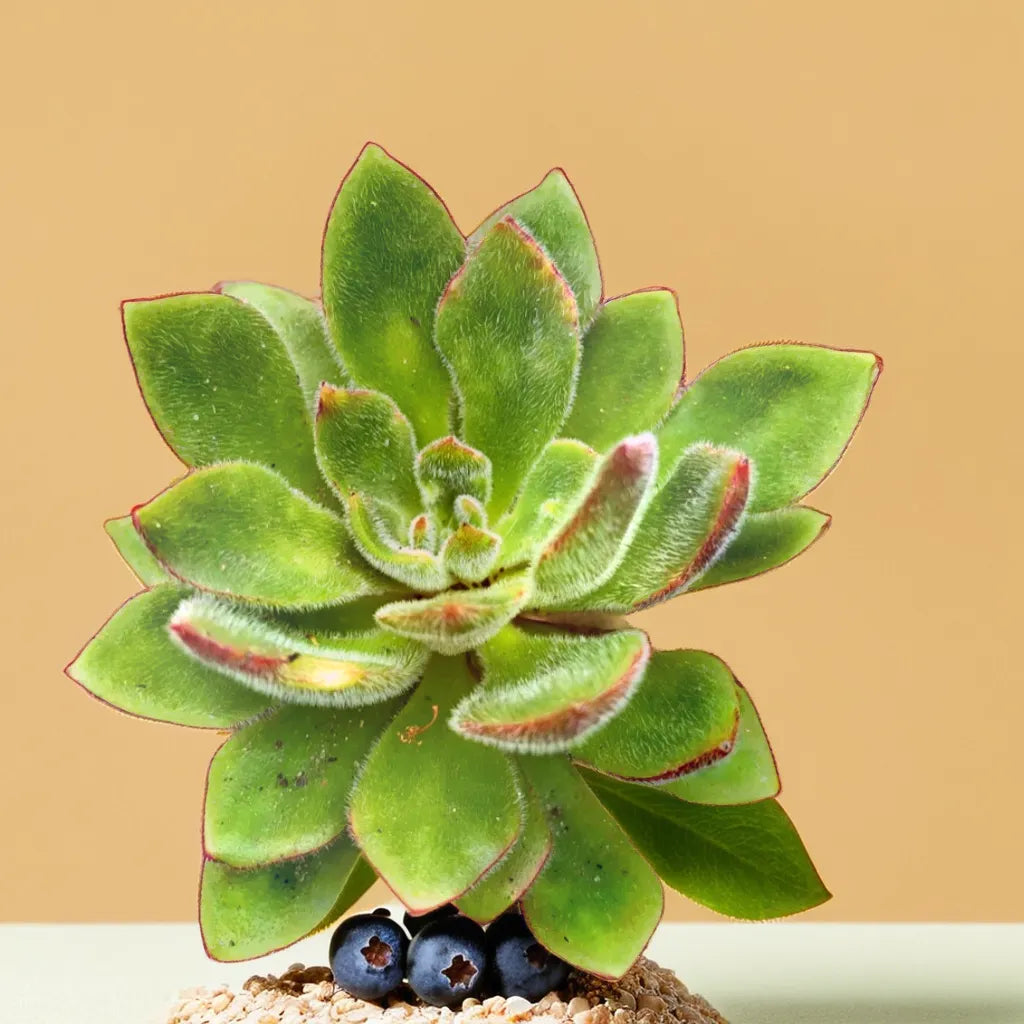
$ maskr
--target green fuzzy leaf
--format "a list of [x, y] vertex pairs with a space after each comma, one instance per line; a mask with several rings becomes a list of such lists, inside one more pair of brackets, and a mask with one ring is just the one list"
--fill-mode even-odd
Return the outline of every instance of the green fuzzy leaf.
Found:
[[487, 454], [493, 463], [492, 495], [487, 507], [492, 518], [507, 509], [529, 468], [563, 422], [573, 395], [575, 373], [580, 353], [575, 298], [548, 258], [516, 222], [506, 218], [493, 226], [450, 284], [438, 308], [435, 339], [453, 374], [464, 441]]
[[133, 511], [133, 523], [154, 555], [172, 574], [203, 589], [280, 607], [306, 607], [343, 602], [387, 589], [357, 557], [342, 519], [290, 488], [282, 477], [263, 466], [235, 463], [199, 469]]
[[579, 439], [604, 452], [625, 436], [654, 429], [668, 412], [682, 381], [684, 359], [683, 334], [675, 295], [664, 288], [627, 294], [604, 303], [584, 336], [581, 364], [573, 410], [561, 432], [564, 436]]
[[546, 813], [554, 844], [548, 861], [522, 902], [524, 915], [537, 940], [562, 959], [587, 972], [614, 979], [621, 977], [642, 953], [662, 915], [663, 891], [657, 876], [564, 757], [520, 757], [520, 769], [537, 792]]
[[645, 434], [623, 440], [603, 459], [586, 489], [580, 494], [566, 521], [541, 549], [535, 568], [535, 591], [532, 606], [538, 608], [558, 608], [595, 589], [612, 576], [626, 552], [651, 496], [657, 467], [658, 449], [653, 435]]
[[331, 334], [355, 383], [390, 395], [412, 422], [420, 446], [449, 432], [448, 409], [452, 383], [432, 341], [436, 305], [449, 280], [463, 262], [466, 242], [438, 197], [424, 181], [377, 146], [367, 145], [340, 187], [328, 222], [323, 243], [323, 303]]
[[343, 833], [330, 845], [305, 857], [252, 869], [237, 869], [210, 859], [204, 863], [200, 891], [200, 924], [206, 950], [211, 958], [224, 962], [236, 962], [254, 958], [285, 948], [316, 930], [337, 906], [339, 896], [358, 861], [358, 849]]
[[738, 531], [720, 558], [687, 589], [694, 591], [704, 589], [759, 575], [785, 564], [801, 553], [819, 538], [829, 526], [832, 517], [815, 509], [803, 506], [793, 506], [768, 512], [749, 514], [744, 518]]
[[481, 502], [470, 495], [462, 494], [456, 498], [453, 506], [455, 522], [460, 525], [468, 524], [481, 529], [486, 527], [488, 521], [485, 508]]
[[693, 900], [721, 913], [741, 919], [760, 920], [785, 916], [817, 906], [830, 898], [792, 822], [774, 799], [738, 806], [707, 807], [685, 802], [656, 787], [624, 783], [589, 772], [587, 781], [667, 884]]
[[506, 575], [485, 587], [448, 591], [428, 598], [397, 601], [382, 606], [376, 614], [377, 621], [383, 628], [418, 641], [440, 654], [452, 655], [466, 652], [485, 642], [518, 614], [529, 601], [532, 593], [532, 580], [529, 572], [515, 572]]
[[773, 753], [756, 709], [746, 690], [737, 681], [736, 688], [740, 711], [739, 723], [731, 752], [725, 757], [665, 785], [663, 790], [681, 799], [694, 803], [716, 805], [751, 803], [777, 796], [781, 787]]
[[604, 584], [567, 606], [571, 608], [599, 609], [618, 612], [633, 611], [670, 598], [690, 587], [728, 546], [743, 518], [749, 491], [750, 471], [748, 462], [740, 453], [695, 444], [678, 460], [675, 469], [650, 500], [614, 573]]
[[295, 706], [280, 707], [273, 715], [238, 730], [217, 752], [209, 767], [205, 807], [204, 844], [208, 857], [238, 868], [256, 867], [306, 854], [325, 846], [345, 830], [347, 805], [357, 769], [380, 734], [399, 709], [396, 701], [381, 705], [344, 711]]
[[376, 873], [363, 856], [358, 856], [335, 904], [316, 928], [317, 932], [325, 930], [333, 925], [369, 891], [376, 882], [378, 877]]
[[451, 726], [466, 737], [511, 751], [546, 753], [568, 749], [583, 740], [622, 710], [642, 677], [651, 651], [647, 638], [640, 630], [625, 630], [593, 635], [578, 635], [543, 629], [528, 631], [508, 626], [477, 651], [483, 667], [483, 683], [454, 710]]
[[135, 716], [186, 726], [223, 729], [233, 727], [264, 712], [271, 702], [267, 698], [196, 662], [173, 642], [166, 625], [189, 589], [173, 584], [162, 584], [131, 599], [118, 610], [67, 668], [68, 675], [100, 700]]
[[173, 578], [156, 559], [134, 527], [131, 514], [123, 517], [107, 520], [104, 524], [104, 528], [124, 561], [140, 581], [147, 587], [166, 582], [170, 582]]
[[286, 348], [297, 373], [307, 407], [311, 411], [315, 410], [320, 386], [325, 381], [338, 386], [347, 386], [349, 380], [327, 331], [327, 326], [321, 309], [318, 304], [289, 290], [251, 281], [231, 281], [218, 284], [215, 290], [238, 299], [259, 311], [270, 324]]
[[739, 722], [740, 708], [733, 674], [719, 658], [705, 652], [692, 650], [654, 652], [643, 678], [629, 702], [616, 717], [573, 751], [576, 759], [604, 773], [633, 781], [668, 781], [725, 757], [733, 749]]
[[350, 810], [350, 826], [365, 856], [405, 905], [414, 912], [423, 912], [459, 897], [505, 854], [519, 833], [521, 822], [518, 788], [510, 761], [498, 751], [465, 741], [446, 726], [452, 709], [475, 685], [463, 658], [433, 658], [418, 689], [372, 751], [353, 793]]
[[545, 448], [528, 474], [521, 493], [513, 507], [497, 524], [497, 530], [504, 537], [499, 563], [502, 567], [529, 563], [555, 527], [565, 520], [577, 497], [593, 476], [598, 459], [593, 449], [576, 440], [556, 439]]
[[484, 580], [491, 572], [496, 562], [501, 540], [499, 536], [492, 532], [463, 522], [446, 540], [441, 553], [445, 568], [456, 578], [467, 583], [475, 583]]
[[423, 502], [414, 475], [415, 441], [411, 425], [390, 397], [376, 392], [355, 390], [342, 390], [326, 385], [320, 390], [316, 418], [316, 452], [323, 472], [344, 502], [351, 492], [358, 491], [371, 494], [376, 502], [396, 512], [395, 523], [404, 526], [422, 509]]
[[433, 442], [422, 450], [416, 458], [416, 477], [429, 509], [433, 511], [438, 522], [448, 524], [453, 519], [455, 502], [461, 496], [467, 496], [485, 504], [490, 498], [492, 482], [492, 466], [487, 456], [452, 436], [448, 436]]
[[334, 499], [317, 466], [312, 443], [312, 415], [287, 348], [267, 319], [256, 309], [226, 294], [197, 293], [123, 303], [124, 332], [144, 399], [163, 438], [187, 466], [198, 467], [226, 461], [250, 461], [273, 467], [296, 487], [317, 500], [330, 502]]
[[480, 923], [488, 923], [519, 901], [539, 874], [551, 851], [552, 840], [544, 811], [531, 787], [522, 782], [524, 803], [522, 828], [515, 843], [505, 856], [455, 903], [463, 914]]
[[353, 493], [347, 499], [348, 525], [351, 536], [359, 552], [372, 567], [414, 590], [429, 592], [444, 590], [452, 581], [441, 559], [428, 550], [412, 548], [400, 545], [395, 538], [389, 535], [387, 509], [382, 510], [367, 494]]
[[757, 468], [757, 486], [751, 501], [751, 512], [777, 509], [799, 499], [816, 486], [840, 458], [863, 414], [882, 363], [873, 353], [790, 344], [755, 346], [732, 353], [707, 369], [687, 388], [659, 431], [663, 480], [671, 473], [674, 460], [689, 446], [700, 441], [745, 452]]
[[370, 629], [357, 632], [300, 629], [285, 622], [270, 622], [242, 608], [204, 594], [183, 600], [170, 622], [170, 630], [179, 644], [202, 663], [280, 701], [298, 704], [355, 707], [382, 702], [409, 689], [420, 675], [427, 659], [427, 652], [420, 644], [383, 632], [370, 619]]
[[513, 200], [492, 214], [470, 237], [470, 247], [478, 245], [494, 225], [509, 216], [521, 224], [542, 247], [573, 290], [583, 323], [589, 322], [601, 299], [602, 281], [596, 248], [585, 215], [575, 192], [563, 171], [556, 169], [548, 173], [538, 186]]

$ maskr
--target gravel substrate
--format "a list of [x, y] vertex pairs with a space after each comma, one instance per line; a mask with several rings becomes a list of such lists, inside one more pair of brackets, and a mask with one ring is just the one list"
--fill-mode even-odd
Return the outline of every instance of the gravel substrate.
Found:
[[421, 1005], [409, 990], [401, 989], [388, 998], [387, 1005], [376, 1005], [355, 998], [333, 984], [329, 968], [293, 965], [280, 978], [253, 976], [235, 994], [226, 987], [193, 989], [182, 993], [167, 1020], [167, 1024], [394, 1024], [499, 1024], [503, 1022], [532, 1022], [536, 1024], [717, 1024], [729, 1023], [700, 995], [692, 994], [674, 974], [643, 957], [620, 981], [608, 983], [584, 974], [574, 974], [563, 992], [552, 993], [535, 1004], [520, 997], [465, 1000], [460, 1011]]

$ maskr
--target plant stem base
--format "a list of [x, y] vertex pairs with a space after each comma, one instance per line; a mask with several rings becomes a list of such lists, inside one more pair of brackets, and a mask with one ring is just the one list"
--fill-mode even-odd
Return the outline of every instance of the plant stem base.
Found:
[[400, 988], [383, 1006], [358, 1000], [334, 985], [328, 968], [293, 965], [280, 977], [252, 976], [236, 994], [225, 987], [184, 991], [167, 1019], [167, 1024], [393, 1024], [605, 1024], [729, 1024], [702, 996], [691, 993], [675, 974], [642, 957], [623, 978], [613, 983], [581, 973], [573, 973], [564, 991], [552, 993], [535, 1004], [519, 997], [468, 1000], [456, 1011], [420, 1004], [410, 990]]

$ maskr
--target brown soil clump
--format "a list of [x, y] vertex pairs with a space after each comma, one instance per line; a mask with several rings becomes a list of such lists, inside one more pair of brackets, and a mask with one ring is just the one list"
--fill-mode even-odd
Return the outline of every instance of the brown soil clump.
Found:
[[578, 972], [572, 975], [565, 991], [550, 994], [534, 1004], [520, 997], [504, 998], [497, 996], [483, 1000], [467, 999], [459, 1010], [420, 1005], [411, 991], [403, 987], [391, 995], [383, 1006], [354, 998], [334, 984], [329, 968], [294, 964], [281, 976], [253, 976], [235, 994], [225, 987], [184, 991], [167, 1019], [167, 1024], [384, 1024], [592, 1024], [728, 1024], [724, 1017], [699, 995], [692, 994], [673, 973], [642, 957], [620, 981], [608, 982]]

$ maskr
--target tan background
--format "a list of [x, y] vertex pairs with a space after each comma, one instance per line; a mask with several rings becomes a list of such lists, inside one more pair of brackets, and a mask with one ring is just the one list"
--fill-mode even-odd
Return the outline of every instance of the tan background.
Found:
[[[378, 140], [429, 178], [468, 231], [498, 202], [531, 185], [553, 164], [565, 165], [582, 195], [600, 246], [608, 294], [661, 283], [680, 292], [691, 373], [728, 350], [759, 339], [788, 338], [881, 351], [888, 363], [870, 413], [842, 468], [812, 499], [836, 515], [832, 533], [801, 561], [763, 579], [680, 600], [645, 617], [660, 645], [705, 646], [725, 656], [754, 693], [775, 743], [785, 782], [784, 799], [837, 898], [813, 919], [1012, 920], [1024, 915], [1020, 732], [1024, 695], [1019, 672], [1022, 346], [1024, 3], [709, 3], [528, 0], [502, 8], [476, 3], [116, 2], [39, 2], [5, 12], [2, 80], [3, 450], [0, 919], [190, 919], [194, 913], [201, 780], [217, 736], [131, 721], [90, 700], [61, 675], [61, 666], [134, 586], [99, 525], [163, 486], [179, 469], [146, 417], [119, 334], [117, 300], [246, 276], [315, 291], [321, 226], [337, 181], [367, 138]], [[673, 897], [672, 916], [708, 916]]]

